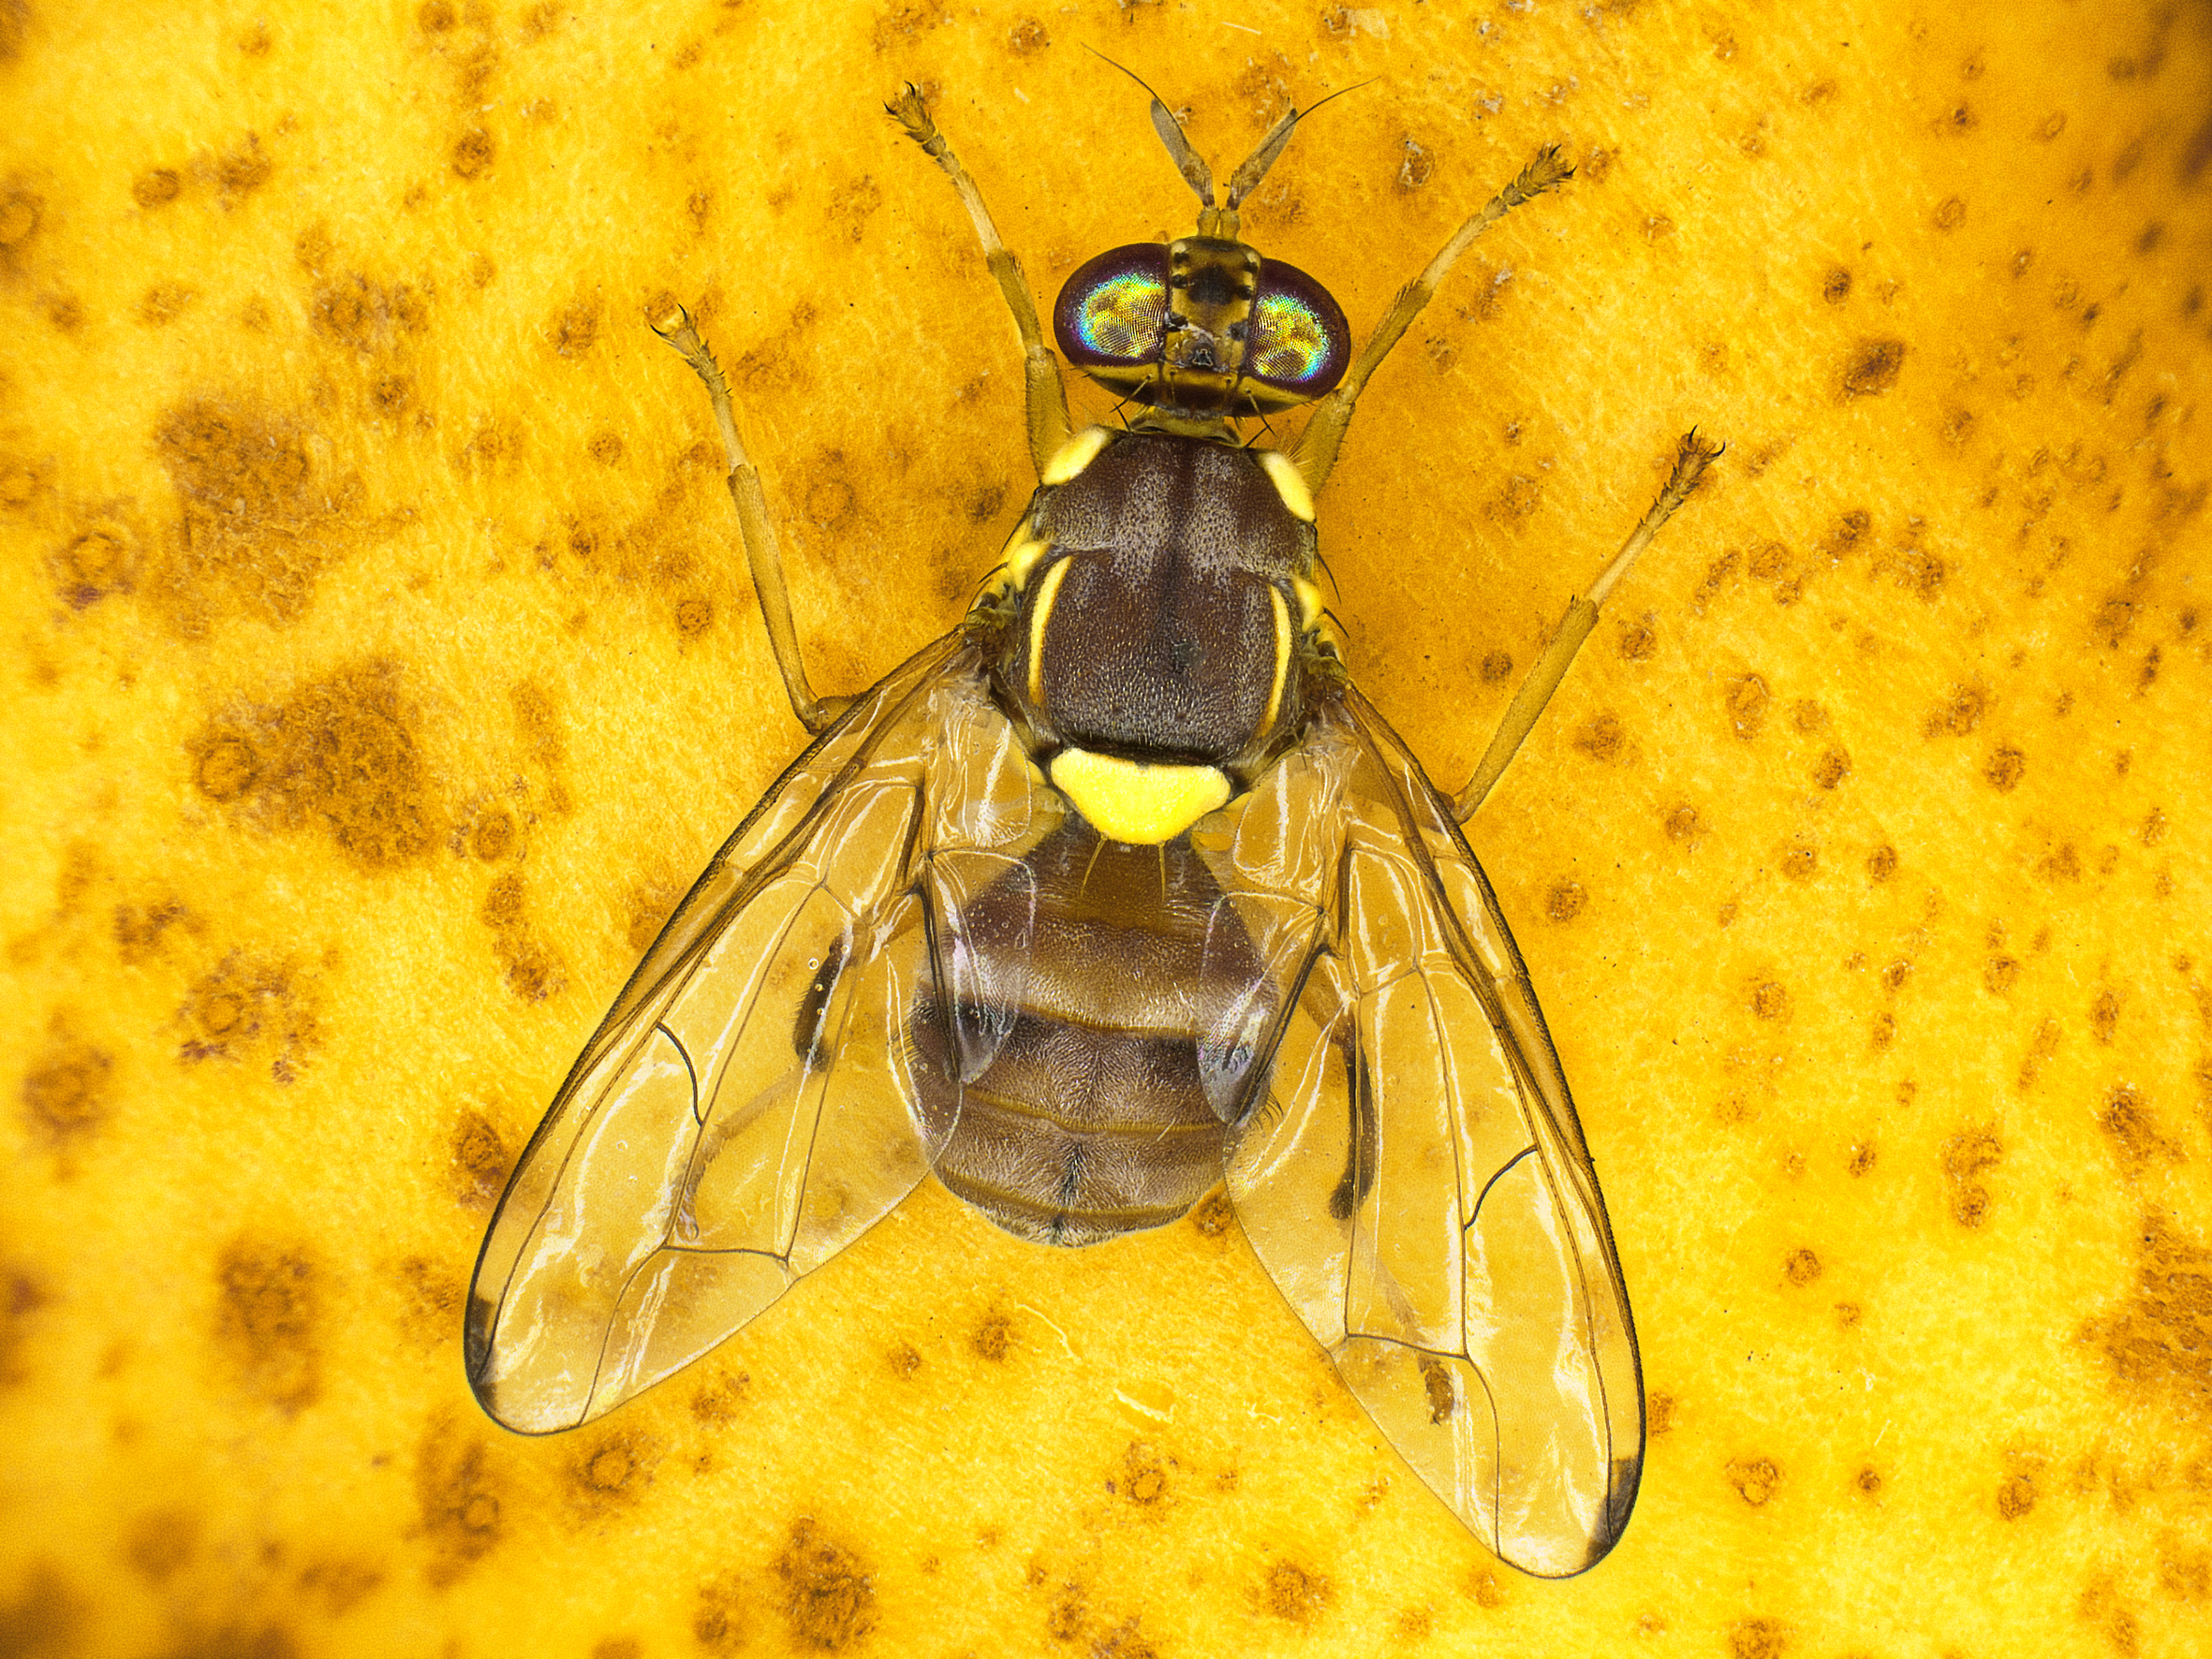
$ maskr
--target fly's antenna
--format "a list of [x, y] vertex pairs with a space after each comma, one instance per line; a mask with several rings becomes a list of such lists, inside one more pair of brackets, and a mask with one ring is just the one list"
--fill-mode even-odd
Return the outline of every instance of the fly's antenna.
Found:
[[1157, 93], [1133, 71], [1086, 46], [1093, 55], [1122, 73], [1146, 92], [1150, 100], [1150, 116], [1156, 131], [1185, 181], [1197, 195], [1202, 209], [1211, 210], [1216, 206], [1215, 186], [1210, 169], [1189, 142], [1179, 123]]
[[[1150, 115], [1154, 127], [1184, 179], [1198, 197], [1203, 210], [1217, 211], [1215, 186], [1210, 168], [1189, 141], [1176, 118], [1157, 93], [1133, 71], [1090, 48], [1092, 54], [1135, 81], [1150, 96]], [[1232, 213], [1263, 178], [1287, 145], [1298, 124], [1328, 102], [1370, 82], [1364, 81], [1331, 95], [1302, 112], [1294, 106], [1271, 128], [1252, 154], [1238, 168], [1231, 179], [1222, 211]]]
[[1266, 136], [1249, 157], [1237, 169], [1231, 181], [1226, 204], [1232, 212], [1257, 187], [1288, 143], [1298, 124], [1330, 102], [1371, 83], [1364, 81], [1332, 94], [1302, 111], [1293, 106]]

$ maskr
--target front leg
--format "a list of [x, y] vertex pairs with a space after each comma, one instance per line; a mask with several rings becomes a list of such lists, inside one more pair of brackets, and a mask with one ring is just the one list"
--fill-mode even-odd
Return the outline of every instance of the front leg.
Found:
[[1405, 286], [1337, 388], [1319, 404], [1290, 452], [1311, 494], [1318, 496], [1334, 465], [1361, 393], [1369, 377], [1408, 330], [1468, 246], [1513, 208], [1565, 183], [1574, 169], [1561, 158], [1556, 146], [1546, 146], [1510, 184], [1459, 228], [1421, 273]]
[[1041, 479], [1049, 461], [1059, 452], [1070, 435], [1070, 422], [1059, 358], [1044, 344], [1033, 298], [1017, 257], [1004, 244], [975, 184], [935, 125], [919, 89], [908, 82], [899, 99], [885, 108], [901, 124], [906, 132], [948, 174], [972, 219], [988, 265], [1013, 316], [1024, 349], [1027, 429], [1034, 467]]

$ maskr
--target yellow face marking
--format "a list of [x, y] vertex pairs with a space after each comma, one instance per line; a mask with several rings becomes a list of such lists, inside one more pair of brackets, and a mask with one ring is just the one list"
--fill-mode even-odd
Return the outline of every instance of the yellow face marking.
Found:
[[1292, 637], [1287, 604], [1279, 589], [1270, 586], [1268, 592], [1274, 615], [1276, 644], [1274, 674], [1267, 706], [1261, 725], [1262, 730], [1272, 727], [1278, 714], [1286, 683]]
[[1033, 607], [1030, 630], [1029, 650], [1028, 694], [1031, 704], [1040, 707], [1043, 705], [1042, 668], [1041, 663], [1045, 631], [1059, 588], [1070, 567], [1070, 561], [1063, 559], [1051, 566], [1044, 577]]
[[1317, 585], [1304, 577], [1294, 576], [1290, 579], [1292, 590], [1299, 602], [1301, 631], [1309, 631], [1314, 628], [1323, 610], [1321, 596]]
[[1040, 482], [1047, 486], [1055, 486], [1067, 483], [1080, 474], [1109, 442], [1112, 434], [1108, 429], [1099, 426], [1089, 426], [1077, 431], [1047, 462], [1040, 476]]
[[1230, 800], [1229, 779], [1217, 768], [1191, 765], [1148, 765], [1069, 748], [1052, 761], [1051, 782], [1101, 834], [1113, 842], [1135, 845], [1164, 844]]
[[1260, 463], [1276, 488], [1286, 508], [1293, 517], [1309, 523], [1315, 521], [1315, 509], [1310, 492], [1302, 474], [1288, 455], [1280, 451], [1263, 449], [1259, 456]]

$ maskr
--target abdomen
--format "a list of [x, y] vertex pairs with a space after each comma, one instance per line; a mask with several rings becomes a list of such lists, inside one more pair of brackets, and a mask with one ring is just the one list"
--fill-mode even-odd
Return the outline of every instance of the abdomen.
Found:
[[979, 951], [1022, 951], [1024, 962], [981, 965], [969, 982], [1022, 984], [1012, 1007], [961, 1010], [970, 1030], [1011, 1016], [1011, 1025], [981, 1073], [962, 1086], [941, 969], [936, 992], [918, 1006], [912, 1031], [924, 1121], [951, 1126], [935, 1166], [945, 1186], [1012, 1234], [1039, 1241], [1074, 1246], [1167, 1224], [1181, 1215], [1221, 1176], [1224, 1124], [1210, 1104], [1200, 1071], [1200, 1042], [1248, 997], [1261, 973], [1248, 937], [1186, 835], [1158, 845], [1113, 844], [1071, 813], [1024, 861], [1027, 878], [1007, 877], [968, 907], [966, 934]]

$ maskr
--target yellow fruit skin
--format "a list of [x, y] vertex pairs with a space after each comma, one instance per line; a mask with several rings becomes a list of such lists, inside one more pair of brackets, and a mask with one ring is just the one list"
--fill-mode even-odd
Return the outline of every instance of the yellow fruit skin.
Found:
[[[0, 1652], [29, 1654], [1342, 1653], [2191, 1654], [2210, 1617], [2212, 803], [2206, 800], [2212, 565], [2212, 37], [2204, 7], [1592, 5], [921, 7], [66, 4], [0, 3], [0, 541], [7, 1117], [0, 1133]], [[700, 389], [644, 318], [686, 302], [725, 362], [780, 526], [815, 683], [852, 691], [955, 618], [1029, 490], [1014, 341], [957, 200], [878, 109], [910, 78], [978, 179], [1040, 298], [1104, 246], [1187, 229], [1192, 204], [1146, 126], [1142, 96], [1089, 44], [1158, 86], [1224, 174], [1286, 106], [1370, 81], [1303, 129], [1245, 215], [1250, 240], [1326, 281], [1359, 327], [1541, 142], [1563, 142], [1580, 173], [1481, 242], [1374, 382], [1318, 511], [1352, 670], [1449, 787], [1466, 774], [1551, 624], [1637, 517], [1692, 423], [1732, 447], [1628, 584], [1472, 832], [1527, 954], [1604, 1182], [1642, 1332], [1654, 1431], [1639, 1509], [1615, 1554], [1583, 1579], [1540, 1584], [1496, 1564], [1381, 1445], [1220, 1214], [1081, 1254], [1019, 1245], [933, 1187], [698, 1369], [581, 1433], [528, 1442], [487, 1423], [462, 1380], [459, 1303], [493, 1197], [576, 1050], [691, 874], [800, 743], [759, 630]]]

